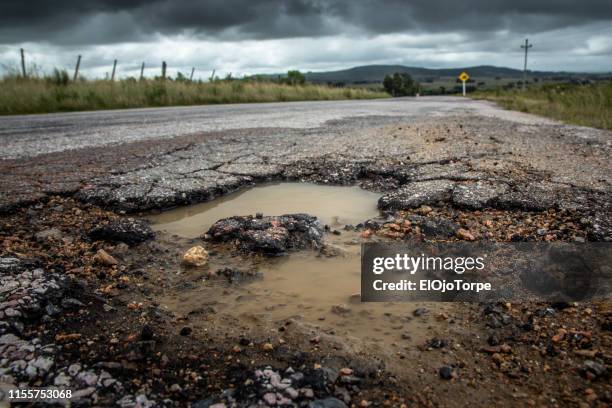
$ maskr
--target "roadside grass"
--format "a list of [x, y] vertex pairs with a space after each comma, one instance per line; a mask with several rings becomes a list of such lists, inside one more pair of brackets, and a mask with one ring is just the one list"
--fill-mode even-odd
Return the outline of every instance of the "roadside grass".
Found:
[[526, 91], [516, 90], [504, 90], [478, 91], [468, 95], [473, 98], [494, 101], [504, 108], [541, 115], [570, 123], [604, 129], [612, 129], [612, 81], [604, 81], [586, 85], [570, 84], [550, 84], [528, 87]]
[[25, 79], [15, 76], [7, 76], [0, 80], [0, 115], [131, 108], [217, 104], [321, 100], [366, 99], [383, 98], [390, 97], [386, 93], [354, 88], [336, 88], [314, 84], [293, 85], [270, 82], [239, 80], [219, 80], [212, 82], [198, 82], [163, 80], [142, 80], [126, 79], [112, 82], [107, 80], [79, 80], [75, 82], [69, 81], [67, 76], [57, 75], [45, 78], [31, 78]]

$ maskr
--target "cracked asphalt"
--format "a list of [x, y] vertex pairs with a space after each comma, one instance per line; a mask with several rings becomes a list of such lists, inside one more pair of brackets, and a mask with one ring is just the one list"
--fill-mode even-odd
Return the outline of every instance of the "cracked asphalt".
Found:
[[[3, 145], [0, 164], [0, 209], [5, 212], [51, 195], [67, 195], [117, 211], [128, 212], [158, 209], [204, 201], [256, 182], [271, 180], [291, 180], [335, 184], [355, 184], [391, 194], [382, 200], [381, 209], [399, 209], [444, 202], [471, 209], [493, 207], [541, 210], [552, 208], [584, 210], [597, 219], [601, 238], [609, 236], [611, 132], [567, 125], [530, 115], [503, 110], [486, 102], [450, 97], [426, 97], [367, 101], [311, 102], [169, 108], [5, 117], [0, 120], [0, 140]], [[431, 183], [417, 184], [438, 179], [441, 187]]]

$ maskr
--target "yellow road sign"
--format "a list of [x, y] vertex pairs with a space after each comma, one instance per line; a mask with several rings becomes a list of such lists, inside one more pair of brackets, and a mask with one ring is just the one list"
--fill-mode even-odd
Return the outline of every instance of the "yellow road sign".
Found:
[[469, 80], [470, 77], [469, 76], [466, 72], [462, 72], [459, 76], [458, 78], [462, 81], [464, 82]]

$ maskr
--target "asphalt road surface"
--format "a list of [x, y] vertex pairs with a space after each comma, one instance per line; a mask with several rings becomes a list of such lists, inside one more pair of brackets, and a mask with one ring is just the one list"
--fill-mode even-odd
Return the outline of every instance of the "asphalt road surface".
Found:
[[454, 114], [475, 114], [508, 118], [517, 121], [535, 121], [532, 117], [498, 109], [486, 102], [454, 97], [422, 97], [374, 100], [241, 104], [138, 109], [14, 116], [0, 117], [0, 142], [3, 147], [0, 153], [0, 159], [30, 157], [46, 153], [148, 139], [167, 138], [200, 132], [247, 128], [317, 128], [329, 121], [372, 116], [415, 117], [436, 117]]

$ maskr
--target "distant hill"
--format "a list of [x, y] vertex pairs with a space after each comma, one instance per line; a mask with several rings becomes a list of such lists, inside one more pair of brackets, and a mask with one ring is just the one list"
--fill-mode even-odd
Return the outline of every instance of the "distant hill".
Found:
[[[396, 65], [366, 65], [338, 71], [320, 72], [309, 72], [305, 74], [307, 81], [318, 83], [367, 83], [382, 82], [385, 76], [397, 72], [404, 72], [409, 73], [412, 77], [418, 81], [437, 80], [443, 78], [456, 78], [462, 71], [466, 71], [473, 79], [482, 78], [493, 78], [497, 77], [507, 79], [521, 79], [524, 71], [510, 68], [491, 66], [480, 66], [457, 68], [434, 69]], [[568, 77], [590, 75], [592, 74], [585, 74], [561, 72], [528, 71], [529, 77], [548, 77], [561, 76]]]
[[[467, 87], [467, 92], [490, 89], [512, 89], [522, 85], [523, 71], [519, 69], [483, 65], [479, 66], [436, 69], [398, 65], [369, 65], [355, 67], [343, 70], [323, 72], [306, 72], [305, 77], [308, 82], [317, 84], [326, 84], [339, 87], [348, 86], [381, 91], [384, 77], [397, 72], [410, 74], [420, 85], [420, 93], [424, 95], [431, 95], [452, 94], [461, 92], [461, 84], [457, 78], [460, 73], [464, 71], [470, 75]], [[588, 83], [603, 80], [612, 80], [612, 73], [582, 73], [558, 71], [531, 71], [527, 70], [527, 84], [564, 82], [575, 83]], [[286, 77], [286, 73], [280, 74], [259, 75], [258, 77], [274, 79]]]

